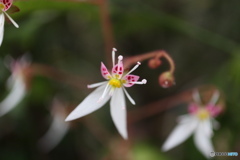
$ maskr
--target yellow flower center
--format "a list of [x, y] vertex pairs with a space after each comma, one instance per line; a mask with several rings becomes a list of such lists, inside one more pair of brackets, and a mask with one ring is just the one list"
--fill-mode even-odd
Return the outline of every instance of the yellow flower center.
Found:
[[198, 113], [197, 114], [198, 118], [201, 120], [205, 120], [206, 119], [210, 117], [208, 116], [210, 116], [208, 111], [205, 109], [199, 109]]
[[3, 11], [5, 7], [6, 6], [2, 3], [0, 3], [0, 10]]
[[120, 88], [122, 85], [121, 80], [114, 78], [113, 78], [109, 81], [109, 85], [113, 86], [115, 88]]

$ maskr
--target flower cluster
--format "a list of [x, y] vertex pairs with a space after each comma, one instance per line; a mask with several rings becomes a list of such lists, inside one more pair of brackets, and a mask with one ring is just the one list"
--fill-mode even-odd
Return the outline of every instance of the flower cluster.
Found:
[[[87, 88], [97, 88], [87, 96], [67, 117], [64, 121], [71, 121], [89, 114], [104, 106], [110, 99], [110, 113], [115, 126], [120, 134], [124, 139], [128, 139], [127, 126], [127, 113], [125, 95], [134, 106], [136, 104], [133, 98], [129, 94], [126, 89], [135, 85], [136, 84], [146, 84], [147, 80], [143, 79], [139, 82], [140, 76], [132, 74], [141, 64], [139, 61], [131, 70], [126, 71], [123, 64], [123, 55], [119, 55], [116, 62], [115, 53], [117, 50], [113, 47], [112, 54], [112, 66], [111, 70], [108, 70], [104, 63], [101, 63], [100, 70], [101, 74], [105, 81], [88, 85]], [[193, 134], [195, 144], [199, 151], [207, 158], [210, 156], [210, 152], [214, 150], [211, 140], [213, 133], [213, 128], [216, 129], [219, 123], [214, 118], [220, 114], [222, 110], [221, 106], [217, 105], [220, 94], [217, 90], [207, 104], [202, 103], [198, 92], [194, 92], [193, 96], [194, 102], [188, 106], [188, 114], [180, 116], [178, 119], [178, 125], [173, 130], [163, 145], [161, 150], [167, 151], [182, 143]], [[29, 68], [30, 64], [25, 58], [11, 62], [10, 67], [12, 73], [8, 81], [8, 85], [10, 89], [9, 94], [0, 103], [0, 116], [3, 116], [16, 107], [19, 102], [23, 99], [27, 91], [27, 83], [28, 73], [26, 72]], [[64, 123], [63, 116], [65, 119], [65, 111], [59, 111], [59, 112], [52, 110], [53, 122], [49, 129], [39, 142], [39, 146], [46, 152], [48, 152], [56, 146], [69, 129], [69, 123]], [[154, 69], [162, 64], [161, 57], [165, 57], [168, 61], [170, 65], [170, 70], [162, 73], [159, 77], [159, 83], [164, 89], [175, 85], [174, 71], [175, 66], [173, 61], [165, 51], [158, 51], [158, 53], [152, 53], [147, 56], [143, 56], [143, 58], [157, 55], [149, 61], [149, 67]], [[10, 17], [6, 11], [12, 6], [13, 0], [0, 0], [0, 47], [3, 40], [5, 18], [9, 19], [16, 28], [19, 28], [18, 24]], [[131, 64], [136, 63], [135, 59]], [[56, 103], [56, 106], [61, 104]]]

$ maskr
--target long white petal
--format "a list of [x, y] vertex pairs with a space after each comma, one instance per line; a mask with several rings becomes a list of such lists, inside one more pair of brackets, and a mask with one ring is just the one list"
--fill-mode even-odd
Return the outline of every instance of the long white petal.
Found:
[[205, 119], [207, 120], [203, 120], [201, 123], [203, 124], [201, 124], [203, 128], [203, 130], [207, 136], [211, 137], [213, 134], [213, 129], [212, 124], [210, 119]]
[[188, 114], [185, 114], [177, 117], [177, 122], [180, 123], [186, 123], [192, 120], [193, 117]]
[[39, 145], [41, 149], [45, 152], [49, 152], [50, 151], [57, 146], [64, 136], [68, 130], [69, 128], [69, 123], [64, 122], [64, 117], [61, 115], [57, 115], [55, 114], [53, 118], [54, 118], [52, 123], [49, 129], [46, 133], [39, 141]]
[[104, 98], [99, 101], [99, 99], [102, 95], [105, 88], [107, 84], [107, 81], [106, 83], [96, 89], [91, 93], [75, 108], [68, 116], [65, 120], [66, 121], [70, 121], [84, 116], [91, 113], [92, 112], [100, 108], [101, 107], [109, 100], [110, 96], [108, 94], [104, 96]]
[[114, 123], [117, 129], [123, 138], [126, 139], [128, 138], [127, 132], [126, 109], [126, 104], [124, 94], [122, 88], [116, 88], [114, 92], [110, 103], [111, 111], [111, 115]]
[[5, 18], [3, 13], [0, 13], [0, 47], [1, 45], [3, 40], [4, 30], [4, 26]]
[[188, 116], [184, 117], [181, 117], [181, 119], [179, 123], [174, 129], [163, 145], [162, 148], [163, 151], [166, 151], [180, 144], [188, 138], [193, 132], [196, 128], [198, 123], [195, 117], [193, 116]]
[[19, 28], [19, 26], [9, 15], [5, 12], [2, 13], [6, 13], [5, 14], [12, 23], [16, 28]]
[[26, 93], [26, 89], [25, 84], [22, 78], [19, 78], [14, 81], [14, 84], [10, 92], [6, 98], [0, 103], [0, 116], [2, 116], [10, 111], [15, 107], [17, 106], [17, 105], [23, 98]]
[[12, 75], [7, 79], [6, 86], [8, 90], [9, 88], [9, 90], [13, 87], [15, 80], [14, 82], [15, 79], [13, 75]]
[[[207, 123], [200, 123], [196, 130], [194, 137], [194, 141], [196, 146], [203, 155], [208, 158], [210, 157], [210, 153], [215, 150], [214, 149], [212, 145], [211, 138], [211, 136], [210, 135], [205, 133], [204, 130], [206, 130], [206, 127], [210, 127], [205, 124]], [[209, 129], [210, 131], [210, 128]]]

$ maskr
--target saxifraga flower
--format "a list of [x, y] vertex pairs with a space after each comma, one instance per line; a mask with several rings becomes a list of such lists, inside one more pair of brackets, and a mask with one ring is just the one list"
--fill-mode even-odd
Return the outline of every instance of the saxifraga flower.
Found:
[[123, 60], [123, 56], [118, 56], [118, 61], [115, 65], [115, 53], [116, 49], [113, 47], [112, 55], [112, 60], [113, 66], [111, 74], [102, 62], [101, 65], [101, 71], [102, 75], [107, 81], [97, 83], [89, 85], [88, 84], [88, 88], [92, 88], [99, 87], [91, 93], [74, 109], [66, 119], [66, 121], [70, 121], [84, 116], [93, 112], [101, 107], [111, 98], [110, 103], [110, 110], [113, 121], [116, 127], [123, 138], [126, 139], [128, 138], [127, 132], [126, 119], [126, 104], [124, 95], [125, 94], [131, 103], [135, 105], [135, 101], [131, 97], [126, 90], [125, 87], [131, 87], [135, 84], [146, 84], [146, 79], [142, 79], [144, 80], [138, 82], [139, 76], [131, 74], [134, 70], [138, 68], [141, 62], [138, 62], [129, 72], [125, 73], [122, 60]]
[[183, 115], [178, 118], [178, 124], [174, 129], [165, 142], [162, 147], [162, 151], [167, 151], [182, 143], [183, 142], [193, 134], [194, 141], [196, 146], [201, 153], [206, 157], [209, 158], [210, 154], [214, 149], [212, 144], [211, 139], [213, 135], [213, 127], [217, 128], [218, 124], [218, 123], [214, 118], [219, 115], [219, 114], [222, 110], [221, 106], [216, 105], [217, 100], [218, 102], [219, 96], [219, 91], [215, 91], [215, 92], [208, 104], [204, 105], [199, 105], [202, 104], [200, 98], [198, 91], [193, 94], [193, 98], [195, 101], [194, 103], [190, 104], [188, 108], [189, 114]]

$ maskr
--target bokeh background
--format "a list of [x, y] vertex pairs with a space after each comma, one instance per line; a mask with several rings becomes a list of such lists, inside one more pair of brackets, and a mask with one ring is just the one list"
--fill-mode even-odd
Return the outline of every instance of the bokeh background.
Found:
[[[0, 98], [4, 99], [8, 92], [6, 85], [7, 79], [11, 73], [5, 66], [5, 57], [10, 56], [17, 59], [26, 53], [31, 58], [32, 64], [46, 65], [45, 72], [51, 75], [37, 74], [31, 79], [27, 95], [12, 111], [0, 118], [0, 160], [45, 160], [60, 159], [105, 160], [200, 160], [205, 159], [194, 145], [192, 137], [182, 144], [167, 152], [162, 152], [160, 148], [176, 124], [176, 118], [187, 112], [187, 101], [180, 98], [175, 100], [176, 95], [184, 94], [194, 88], [204, 85], [213, 85], [221, 90], [225, 99], [225, 110], [217, 119], [222, 126], [214, 132], [213, 143], [217, 152], [240, 152], [240, 111], [239, 107], [240, 87], [240, 49], [239, 44], [240, 38], [240, 2], [236, 0], [203, 0], [199, 1], [185, 0], [108, 0], [91, 1], [49, 0], [16, 0], [13, 4], [20, 8], [19, 12], [10, 14], [15, 21], [19, 24], [20, 28], [16, 29], [11, 23], [6, 23], [3, 43], [0, 49], [0, 83], [1, 89]], [[129, 115], [141, 117], [132, 123], [128, 124], [129, 140], [125, 142], [116, 131], [110, 116], [109, 103], [97, 111], [85, 117], [69, 123], [69, 130], [58, 145], [47, 153], [41, 150], [38, 145], [39, 140], [47, 131], [53, 119], [51, 112], [53, 101], [56, 97], [64, 104], [67, 115], [92, 91], [85, 86], [103, 80], [99, 71], [101, 61], [108, 62], [112, 46], [118, 49], [117, 53], [129, 57], [161, 49], [167, 51], [174, 61], [176, 66], [175, 76], [176, 84], [172, 87], [165, 89], [158, 84], [158, 76], [169, 68], [168, 62], [164, 60], [162, 65], [158, 68], [153, 70], [148, 67], [148, 61], [144, 61], [135, 73], [148, 80], [147, 85], [130, 87], [128, 90], [137, 103], [136, 107], [127, 102]], [[146, 107], [153, 108], [151, 116], [142, 115], [137, 111], [144, 111]], [[239, 159], [239, 157], [215, 157], [216, 160], [229, 159]]]

